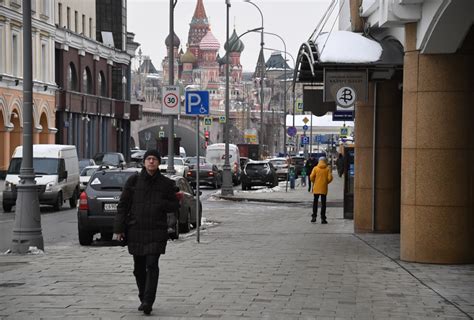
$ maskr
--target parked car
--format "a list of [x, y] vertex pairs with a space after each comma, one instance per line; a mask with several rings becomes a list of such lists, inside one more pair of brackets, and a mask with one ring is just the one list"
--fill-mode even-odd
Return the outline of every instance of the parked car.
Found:
[[126, 163], [125, 159], [123, 154], [118, 152], [105, 152], [103, 153], [97, 153], [93, 158], [97, 165], [107, 165], [117, 167], [124, 167]]
[[[199, 185], [210, 185], [216, 189], [222, 187], [222, 173], [218, 170], [217, 166], [209, 163], [204, 163], [199, 166]], [[187, 172], [186, 178], [193, 188], [197, 187], [196, 186], [197, 171], [197, 167], [196, 165]]]
[[278, 186], [278, 180], [277, 175], [275, 169], [272, 164], [267, 160], [263, 161], [255, 161], [247, 163], [243, 171], [242, 176], [242, 190], [250, 190], [252, 186], [264, 186], [273, 187]]
[[[140, 169], [132, 168], [120, 169], [122, 168], [108, 168], [110, 169], [97, 170], [90, 179], [90, 182], [80, 196], [78, 211], [77, 210], [79, 243], [82, 245], [89, 245], [92, 243], [94, 234], [100, 233], [103, 240], [112, 240], [113, 226], [117, 209], [117, 205], [125, 183], [129, 177], [140, 172]], [[172, 239], [178, 239], [180, 232], [188, 232], [191, 226], [196, 226], [196, 202], [195, 193], [185, 178], [177, 176], [167, 176], [175, 181], [177, 189], [177, 196], [180, 201], [180, 208], [178, 212], [174, 212], [168, 213], [174, 215], [176, 226], [168, 236]], [[201, 218], [202, 212], [202, 203], [199, 204]]]
[[88, 166], [86, 167], [81, 171], [79, 179], [80, 179], [80, 191], [84, 191], [91, 177], [101, 166], [95, 165], [91, 165], [93, 166]]
[[95, 161], [92, 159], [80, 159], [79, 162], [79, 172], [82, 172], [83, 169], [88, 166], [92, 166], [96, 165]]
[[[197, 162], [197, 157], [188, 157], [185, 160], [185, 164], [190, 168], [188, 169], [193, 169]], [[205, 157], [199, 157], [201, 158], [199, 160], [200, 164], [205, 164], [206, 162], [206, 161]]]
[[282, 157], [277, 157], [279, 158], [275, 158], [269, 159], [269, 162], [273, 165], [275, 169], [277, 174], [278, 180], [285, 180], [287, 179], [288, 171], [288, 163], [287, 159]]
[[131, 161], [138, 162], [144, 161], [143, 160], [144, 155], [146, 152], [146, 150], [136, 150], [131, 154], [130, 159], [131, 157]]
[[[189, 232], [190, 228], [196, 228], [197, 224], [196, 223], [197, 210], [196, 205], [197, 198], [195, 192], [188, 182], [184, 177], [176, 175], [165, 175], [175, 181], [176, 185], [179, 190], [177, 193], [178, 199], [180, 199], [180, 206], [178, 218], [179, 232], [184, 233]], [[202, 204], [200, 199], [199, 201], [199, 225], [201, 225], [202, 213]]]
[[[179, 176], [186, 177], [187, 171], [188, 173], [189, 168], [185, 163], [183, 158], [178, 157], [174, 157], [174, 168], [176, 172], [175, 174]], [[160, 172], [165, 173], [166, 173], [168, 165], [168, 157], [163, 157], [161, 160], [159, 167]]]

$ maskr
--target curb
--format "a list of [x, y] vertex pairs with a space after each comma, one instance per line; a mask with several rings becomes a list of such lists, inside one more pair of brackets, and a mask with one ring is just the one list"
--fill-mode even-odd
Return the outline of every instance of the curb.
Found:
[[270, 199], [250, 198], [239, 197], [231, 196], [226, 196], [214, 195], [214, 197], [216, 197], [220, 199], [234, 201], [249, 201], [256, 202], [277, 203], [282, 203], [301, 204], [312, 204], [312, 201], [300, 201], [284, 200]]

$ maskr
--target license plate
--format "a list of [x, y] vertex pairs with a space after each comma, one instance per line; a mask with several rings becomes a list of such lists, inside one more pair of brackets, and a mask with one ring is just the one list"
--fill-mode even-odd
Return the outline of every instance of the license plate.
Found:
[[105, 203], [104, 206], [104, 211], [115, 211], [113, 212], [117, 211], [117, 203]]

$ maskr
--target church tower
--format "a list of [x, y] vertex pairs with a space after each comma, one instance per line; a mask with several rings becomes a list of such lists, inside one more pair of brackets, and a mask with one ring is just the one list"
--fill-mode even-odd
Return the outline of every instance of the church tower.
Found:
[[190, 24], [190, 27], [188, 35], [188, 43], [190, 52], [196, 57], [199, 57], [199, 45], [201, 41], [210, 29], [210, 25], [204, 7], [203, 0], [198, 0], [196, 6], [194, 14]]

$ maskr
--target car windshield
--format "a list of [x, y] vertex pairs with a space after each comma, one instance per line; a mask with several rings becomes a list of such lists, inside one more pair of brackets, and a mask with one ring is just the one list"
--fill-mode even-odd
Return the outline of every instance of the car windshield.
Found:
[[[50, 175], [54, 174], [58, 174], [59, 159], [53, 158], [33, 158], [33, 167], [36, 175], [37, 174]], [[22, 158], [12, 158], [10, 164], [8, 171], [8, 174], [19, 174], [21, 166]]]
[[84, 168], [81, 173], [80, 175], [83, 176], [92, 176], [97, 170], [97, 168]]
[[265, 170], [269, 169], [269, 164], [265, 163], [255, 164], [248, 163], [246, 167], [246, 171], [256, 171]]
[[129, 177], [138, 173], [134, 172], [116, 171], [107, 172], [106, 170], [101, 172], [96, 172], [91, 179], [89, 186], [95, 190], [122, 190], [125, 183]]
[[[188, 158], [185, 162], [189, 164], [196, 164], [197, 162], [197, 158], [195, 157], [191, 158]], [[200, 158], [200, 162], [201, 164], [205, 163], [205, 158], [201, 157]]]

